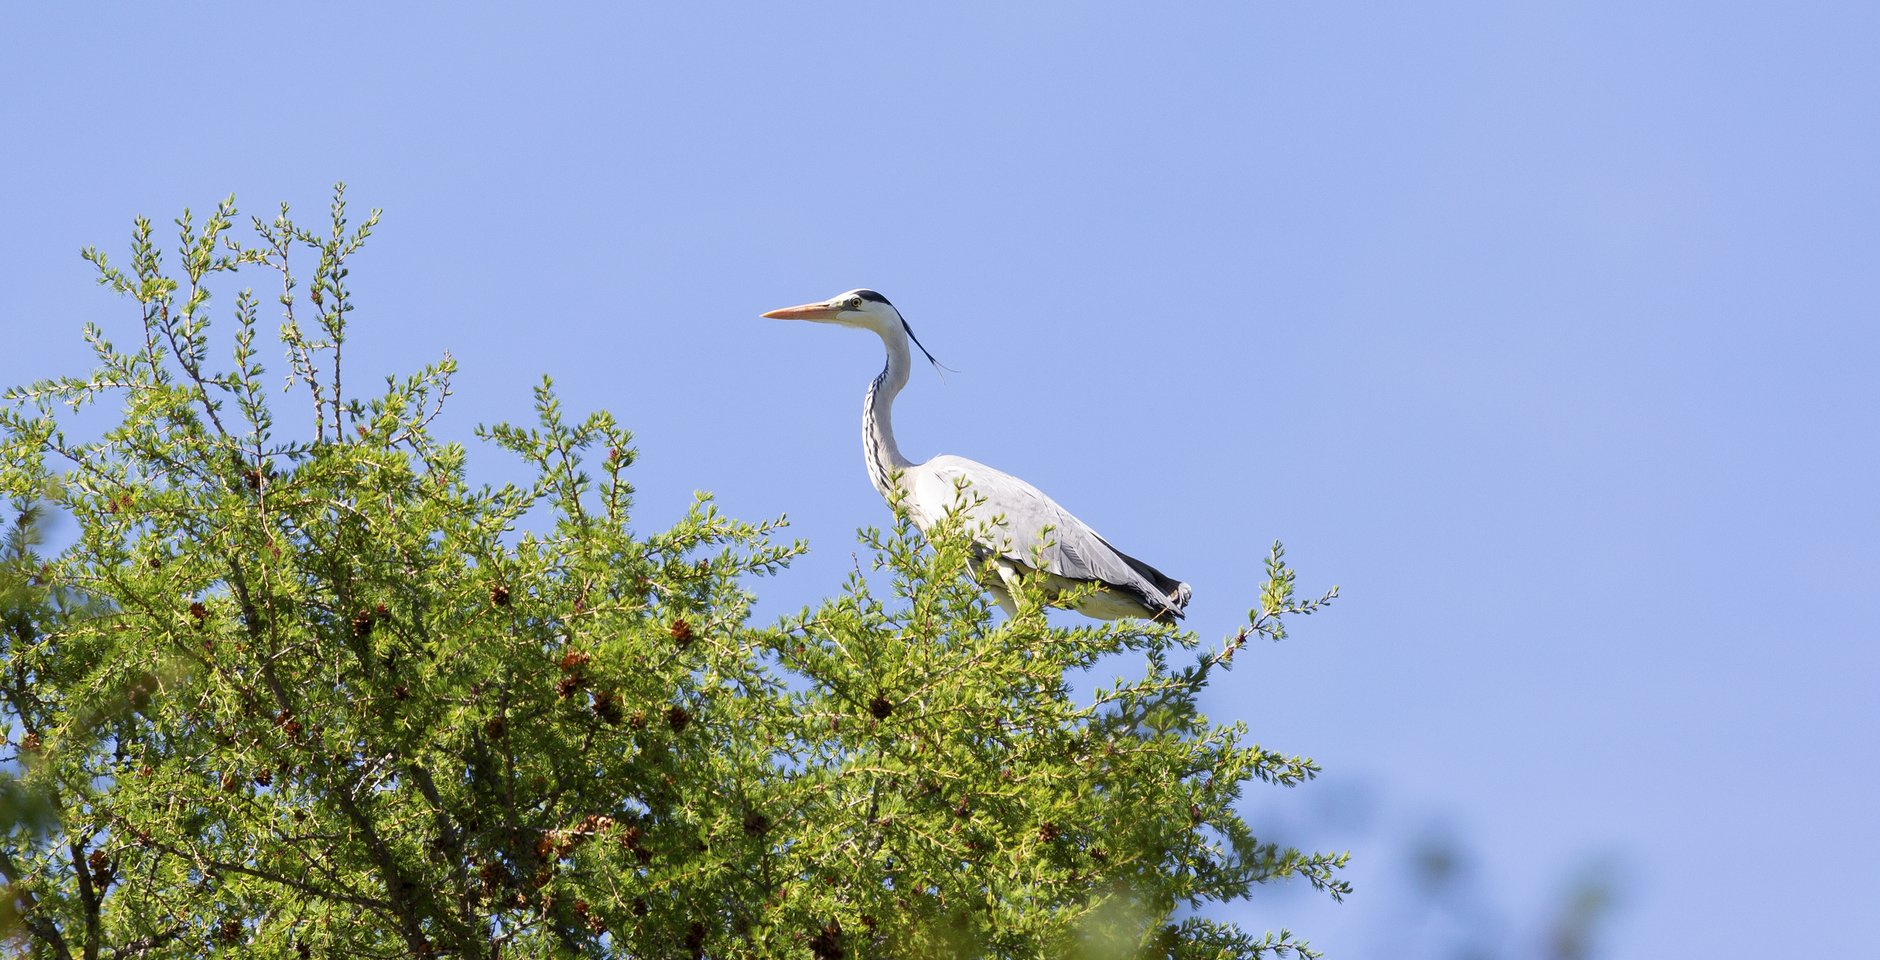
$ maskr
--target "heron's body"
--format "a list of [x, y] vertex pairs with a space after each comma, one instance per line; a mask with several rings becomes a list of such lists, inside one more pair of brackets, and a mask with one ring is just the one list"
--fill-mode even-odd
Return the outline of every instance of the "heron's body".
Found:
[[[983, 578], [1002, 607], [1012, 611], [1011, 587], [1015, 579], [1041, 561], [1045, 593], [1053, 598], [1080, 584], [1095, 584], [1098, 590], [1077, 604], [1076, 611], [1102, 620], [1129, 617], [1180, 617], [1190, 588], [1114, 548], [1092, 529], [1028, 482], [969, 459], [946, 455], [912, 466], [904, 476], [910, 510], [923, 531], [940, 520], [948, 506], [960, 499], [962, 485], [966, 494], [962, 511], [986, 553], [981, 566], [997, 578]], [[930, 512], [939, 504], [940, 515]]]
[[917, 464], [901, 455], [892, 430], [892, 403], [911, 373], [910, 329], [889, 301], [872, 291], [855, 290], [826, 302], [768, 312], [768, 318], [815, 320], [871, 329], [883, 338], [887, 363], [868, 389], [863, 408], [864, 457], [872, 485], [893, 505], [897, 475], [905, 504], [915, 525], [925, 533], [959, 508], [980, 552], [981, 579], [1008, 614], [1016, 610], [1011, 591], [1016, 579], [1029, 573], [1043, 574], [1046, 594], [1052, 597], [1082, 585], [1095, 590], [1074, 607], [1081, 613], [1104, 620], [1125, 617], [1178, 618], [1189, 599], [1190, 587], [1121, 552], [1029, 482], [965, 458], [945, 454]]

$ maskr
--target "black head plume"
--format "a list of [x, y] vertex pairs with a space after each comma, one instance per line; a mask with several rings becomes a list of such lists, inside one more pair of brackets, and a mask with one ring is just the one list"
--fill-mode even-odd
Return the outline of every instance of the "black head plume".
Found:
[[940, 364], [918, 339], [903, 316], [902, 320], [903, 326], [909, 337], [937, 370], [944, 371], [951, 369]]
[[853, 294], [863, 299], [884, 304], [895, 310], [897, 317], [901, 318], [903, 326], [910, 339], [929, 361], [932, 366], [938, 371], [947, 372], [956, 372], [939, 363], [918, 339], [911, 327], [905, 319], [886, 297], [875, 291], [867, 289], [858, 289]]

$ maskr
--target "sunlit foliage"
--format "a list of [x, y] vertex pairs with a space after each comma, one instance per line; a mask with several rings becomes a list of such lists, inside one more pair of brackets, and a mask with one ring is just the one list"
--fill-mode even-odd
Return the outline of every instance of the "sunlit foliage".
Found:
[[[346, 277], [379, 217], [351, 226], [341, 191], [317, 233], [280, 214], [240, 226], [231, 200], [198, 225], [185, 213], [170, 261], [149, 221], [138, 219], [126, 267], [88, 249], [101, 282], [136, 305], [135, 342], [122, 348], [88, 327], [96, 369], [12, 389], [0, 421], [0, 488], [19, 508], [0, 566], [0, 713], [7, 739], [0, 768], [0, 923], [11, 943], [50, 957], [548, 957], [1236, 957], [1309, 953], [1290, 933], [1251, 934], [1209, 918], [1208, 907], [1287, 876], [1342, 897], [1341, 855], [1305, 853], [1257, 837], [1235, 810], [1247, 784], [1297, 785], [1317, 774], [1313, 762], [1251, 744], [1243, 727], [1209, 723], [1195, 699], [1251, 637], [1279, 638], [1284, 618], [1322, 605], [1298, 600], [1277, 546], [1249, 622], [1212, 651], [1172, 627], [1137, 622], [1053, 628], [1032, 596], [1011, 621], [995, 615], [970, 577], [971, 547], [957, 530], [922, 538], [905, 520], [863, 535], [870, 561], [828, 600], [770, 625], [751, 623], [752, 589], [805, 547], [774, 538], [781, 523], [727, 519], [704, 497], [668, 531], [633, 529], [630, 436], [606, 413], [570, 419], [545, 380], [530, 424], [479, 430], [481, 444], [522, 458], [533, 478], [523, 485], [479, 485], [464, 446], [439, 440], [429, 428], [450, 391], [449, 357], [363, 396], [341, 375], [355, 304]], [[211, 287], [227, 292], [236, 274], [261, 274], [270, 293], [235, 292], [225, 342], [210, 338]], [[1121, 652], [1147, 666], [1079, 698], [1066, 680]], [[286, 392], [260, 359], [262, 303], [279, 309]], [[34, 540], [39, 510], [67, 517], [75, 534], [56, 550]]]

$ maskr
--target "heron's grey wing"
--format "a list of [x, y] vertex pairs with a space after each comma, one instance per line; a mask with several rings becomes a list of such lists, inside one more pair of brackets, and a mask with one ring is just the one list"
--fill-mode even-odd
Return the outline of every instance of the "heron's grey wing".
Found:
[[1170, 603], [1185, 587], [1180, 582], [1117, 550], [1088, 526], [1027, 481], [961, 457], [937, 457], [921, 466], [912, 491], [921, 509], [937, 521], [955, 501], [957, 483], [964, 478], [970, 489], [966, 509], [969, 520], [983, 525], [1002, 515], [1005, 524], [988, 530], [995, 541], [984, 545], [1015, 562], [1031, 567], [1042, 561], [1045, 572], [1073, 580], [1098, 582], [1136, 594], [1154, 609], [1173, 606], [1179, 612], [1180, 602]]

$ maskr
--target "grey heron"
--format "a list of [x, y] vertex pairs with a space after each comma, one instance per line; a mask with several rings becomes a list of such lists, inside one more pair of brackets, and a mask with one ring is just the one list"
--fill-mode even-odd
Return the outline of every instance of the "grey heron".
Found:
[[981, 579], [1008, 616], [1017, 611], [1012, 592], [1019, 577], [1042, 573], [1047, 596], [1055, 597], [1079, 585], [1094, 585], [1094, 591], [1075, 605], [1077, 612], [1099, 619], [1137, 618], [1179, 619], [1192, 594], [1189, 586], [1120, 551], [1030, 483], [972, 460], [946, 454], [915, 464], [900, 454], [891, 426], [892, 402], [910, 379], [911, 366], [910, 340], [934, 363], [896, 308], [880, 293], [858, 288], [824, 301], [765, 312], [765, 318], [829, 323], [872, 331], [882, 338], [887, 353], [886, 366], [868, 387], [863, 410], [864, 459], [871, 483], [893, 506], [895, 473], [899, 474], [905, 505], [915, 526], [928, 533], [958, 501], [961, 484], [968, 489], [963, 508], [978, 551]]

